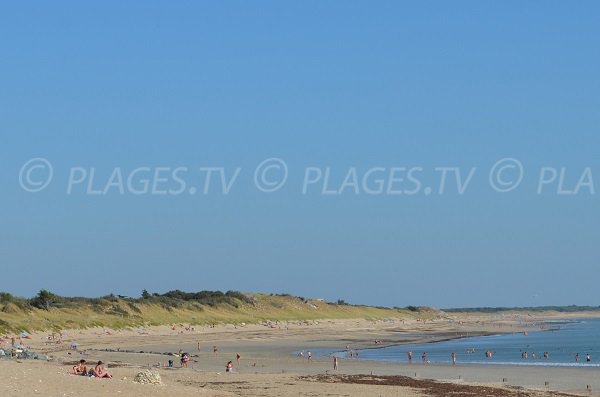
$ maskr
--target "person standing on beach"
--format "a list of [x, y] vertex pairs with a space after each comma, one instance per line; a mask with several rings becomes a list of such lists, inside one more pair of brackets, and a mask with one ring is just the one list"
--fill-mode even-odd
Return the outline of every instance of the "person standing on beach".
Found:
[[579, 353], [576, 353], [575, 356], [575, 360], [576, 362], [580, 362], [580, 358]]
[[456, 353], [454, 352], [452, 352], [451, 356], [452, 360], [452, 364], [453, 366], [456, 365]]
[[334, 371], [337, 371], [338, 369], [338, 357], [334, 356], [333, 361], [333, 367]]
[[240, 366], [241, 355], [238, 353], [236, 353], [236, 359], [238, 367]]
[[412, 363], [413, 353], [414, 352], [410, 351], [408, 353], [407, 351], [408, 363], [410, 364]]
[[586, 356], [586, 362], [589, 362], [587, 363], [591, 362], [591, 357], [589, 353], [587, 353]]
[[309, 351], [307, 353], [307, 359], [309, 363], [312, 362], [312, 353], [313, 352]]
[[422, 354], [422, 362], [424, 365], [427, 361], [427, 354], [428, 353], [424, 352]]
[[218, 348], [215, 344], [213, 347], [213, 352], [215, 356], [218, 354]]

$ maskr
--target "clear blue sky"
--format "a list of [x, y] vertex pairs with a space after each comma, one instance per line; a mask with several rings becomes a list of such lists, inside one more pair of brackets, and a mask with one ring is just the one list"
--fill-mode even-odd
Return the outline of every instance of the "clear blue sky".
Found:
[[[278, 292], [359, 303], [389, 305], [425, 304], [441, 307], [497, 305], [600, 304], [599, 193], [556, 194], [556, 184], [537, 194], [540, 167], [566, 167], [565, 184], [575, 185], [586, 166], [592, 170], [596, 190], [600, 190], [600, 56], [598, 52], [600, 5], [596, 2], [354, 2], [340, 1], [266, 2], [60, 2], [2, 2], [0, 8], [0, 254], [1, 290], [29, 297], [43, 287], [64, 295], [98, 296], [110, 293], [138, 296], [143, 288], [156, 292], [209, 289]], [[305, 167], [331, 167], [332, 185], [340, 185], [350, 167], [363, 173], [371, 167], [417, 167], [424, 167], [423, 186], [436, 186], [435, 167], [478, 168], [464, 195], [452, 191], [442, 194], [386, 195], [355, 194], [350, 188], [339, 195], [322, 195], [318, 182], [302, 194]], [[126, 174], [139, 167], [187, 167], [185, 195], [120, 194], [117, 188], [104, 195], [88, 195], [82, 182], [66, 193], [71, 168], [97, 169], [93, 185], [103, 186], [117, 166]], [[490, 188], [488, 174], [495, 162], [508, 156], [520, 160], [525, 173], [521, 185], [510, 193], [499, 193]], [[290, 175], [282, 189], [269, 194], [257, 191], [252, 178], [256, 165], [272, 156], [283, 159]], [[52, 163], [53, 179], [45, 190], [34, 194], [21, 189], [19, 175], [25, 162], [40, 156]], [[224, 167], [228, 176], [239, 166], [240, 174], [230, 193], [188, 194], [188, 188], [204, 186], [199, 167]], [[42, 178], [39, 168], [28, 176]]]

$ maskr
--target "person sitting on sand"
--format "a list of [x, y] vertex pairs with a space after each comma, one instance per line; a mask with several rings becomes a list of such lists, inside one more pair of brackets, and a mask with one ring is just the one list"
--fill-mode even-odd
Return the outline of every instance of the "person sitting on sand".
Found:
[[86, 360], [82, 359], [79, 362], [79, 364], [73, 367], [73, 373], [74, 375], [78, 375], [87, 376], [88, 374], [86, 364]]
[[181, 368], [187, 368], [190, 360], [188, 353], [183, 353], [180, 360]]
[[228, 363], [226, 365], [226, 372], [232, 372], [233, 370], [233, 366], [232, 361], [228, 361]]
[[104, 368], [104, 364], [102, 361], [98, 361], [97, 365], [96, 366], [93, 371], [93, 375], [98, 378], [112, 378], [112, 375]]

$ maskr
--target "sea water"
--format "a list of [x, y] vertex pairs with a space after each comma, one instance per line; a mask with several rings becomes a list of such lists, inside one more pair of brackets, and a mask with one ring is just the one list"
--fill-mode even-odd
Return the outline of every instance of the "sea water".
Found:
[[[413, 363], [418, 364], [422, 362], [421, 357], [423, 352], [427, 352], [427, 360], [431, 363], [452, 363], [451, 354], [455, 351], [457, 358], [457, 363], [466, 364], [525, 365], [550, 366], [600, 366], [600, 319], [564, 321], [551, 324], [551, 330], [525, 333], [518, 333], [479, 337], [473, 337], [433, 343], [399, 345], [380, 348], [366, 349], [358, 351], [360, 359], [377, 360], [399, 362], [407, 362], [407, 352], [413, 351]], [[334, 353], [340, 357], [345, 357], [346, 352]], [[492, 352], [492, 358], [486, 358], [486, 351]], [[522, 358], [522, 352], [527, 352], [528, 359]], [[591, 362], [586, 361], [586, 354], [590, 354]], [[543, 357], [544, 351], [549, 353], [548, 359]], [[580, 361], [576, 361], [576, 353], [579, 353]]]

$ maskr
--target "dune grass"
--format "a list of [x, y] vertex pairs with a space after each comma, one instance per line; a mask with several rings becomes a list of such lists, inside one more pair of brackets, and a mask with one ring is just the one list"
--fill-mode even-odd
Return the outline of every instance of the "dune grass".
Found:
[[429, 317], [433, 315], [431, 311], [413, 308], [407, 309], [348, 305], [344, 303], [329, 303], [319, 300], [312, 300], [286, 295], [220, 293], [211, 295], [176, 294], [152, 295], [137, 299], [110, 296], [101, 298], [63, 298], [53, 295], [51, 301], [40, 305], [34, 302], [38, 307], [31, 305], [31, 301], [20, 298], [6, 297], [0, 302], [0, 332], [34, 331], [90, 328], [101, 327], [112, 329], [179, 324], [203, 325], [208, 324], [249, 324], [267, 321], [307, 321], [323, 319], [344, 319], [357, 318], [377, 320], [392, 318]]

